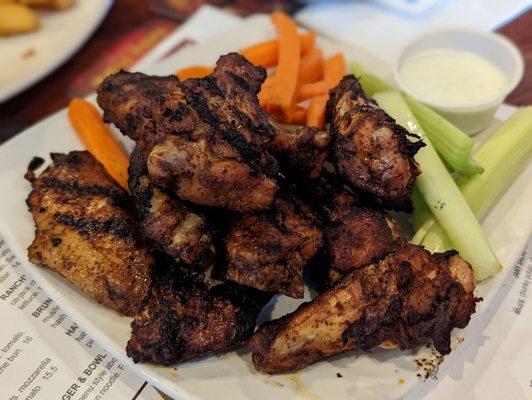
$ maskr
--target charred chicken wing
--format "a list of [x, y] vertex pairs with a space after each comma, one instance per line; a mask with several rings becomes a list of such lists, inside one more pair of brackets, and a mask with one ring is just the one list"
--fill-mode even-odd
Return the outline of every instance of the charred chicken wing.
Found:
[[332, 284], [354, 270], [362, 267], [380, 259], [396, 249], [399, 244], [406, 242], [395, 222], [384, 211], [363, 205], [354, 195], [345, 193], [335, 195], [331, 211], [324, 229], [325, 239], [330, 262], [329, 279]]
[[328, 291], [323, 293], [310, 302], [302, 305], [293, 313], [262, 325], [250, 340], [254, 365], [258, 370], [271, 374], [297, 370], [329, 356], [357, 348], [368, 350], [382, 344], [391, 344], [402, 349], [411, 349], [430, 342], [442, 354], [450, 353], [450, 333], [453, 328], [464, 328], [475, 310], [476, 302], [473, 292], [475, 285], [471, 267], [453, 251], [432, 255], [421, 247], [405, 244], [382, 260], [349, 274]]
[[[173, 192], [183, 200], [203, 205], [222, 207], [243, 212], [266, 209], [270, 207], [277, 190], [275, 179], [277, 168], [276, 161], [256, 144], [224, 113], [230, 109], [224, 100], [214, 78], [196, 79], [186, 85], [171, 77], [150, 77], [137, 73], [120, 72], [107, 78], [100, 86], [98, 92], [98, 102], [103, 109], [105, 119], [117, 125], [122, 132], [136, 140], [142, 139], [151, 146], [147, 157], [148, 171], [154, 183]], [[255, 191], [261, 194], [254, 195]]]
[[319, 175], [328, 150], [329, 134], [308, 127], [295, 132], [288, 132], [271, 120], [259, 106], [257, 94], [265, 77], [265, 69], [254, 66], [241, 56], [234, 53], [220, 58], [213, 74], [201, 79], [189, 79], [181, 83], [174, 77], [149, 77], [143, 74], [120, 72], [107, 78], [98, 88], [98, 102], [104, 111], [105, 120], [113, 123], [125, 134], [136, 140], [143, 138], [150, 141], [154, 148], [148, 159], [150, 175], [154, 177], [155, 183], [173, 191], [182, 199], [204, 205], [222, 207], [241, 212], [249, 212], [270, 208], [277, 189], [275, 179], [277, 172], [277, 162], [269, 153], [276, 155], [293, 170], [312, 177]]
[[304, 293], [303, 268], [307, 263], [320, 249], [322, 241], [322, 232], [315, 226], [313, 218], [301, 203], [294, 199], [290, 200], [277, 198], [272, 210], [266, 213], [252, 215], [240, 217], [231, 227], [225, 239], [228, 262], [227, 279], [268, 292], [281, 293], [294, 298], [302, 298]]
[[52, 154], [53, 165], [46, 168], [37, 178], [30, 169], [26, 176], [34, 188], [26, 200], [36, 225], [35, 239], [28, 250], [30, 262], [46, 266], [60, 274], [95, 300], [125, 315], [133, 315], [137, 310], [142, 299], [148, 292], [151, 282], [150, 270], [154, 262], [140, 238], [140, 234], [134, 216], [126, 205], [128, 200], [127, 194], [106, 172], [103, 166], [88, 152], [72, 152], [68, 154]]
[[136, 362], [152, 362], [157, 364], [168, 365], [181, 360], [205, 354], [247, 340], [253, 332], [258, 314], [272, 296], [234, 283], [221, 283], [211, 287], [203, 281], [202, 275], [170, 273], [156, 278], [152, 289], [132, 323], [132, 335], [127, 347], [127, 354]]
[[181, 200], [171, 196], [163, 190], [153, 185], [147, 172], [146, 161], [146, 142], [140, 139], [131, 156], [129, 171], [129, 185], [145, 237], [154, 243], [160, 251], [190, 266], [204, 268], [211, 264], [215, 253], [211, 229], [204, 214], [194, 211], [190, 205], [185, 203]]
[[414, 180], [420, 172], [414, 156], [423, 144], [420, 140], [414, 142], [409, 140], [409, 133], [377, 106], [375, 102], [366, 97], [357, 79], [353, 76], [347, 76], [331, 91], [327, 109], [327, 114], [333, 139], [332, 157], [339, 173], [355, 188], [373, 197], [387, 208], [407, 211], [411, 210], [410, 197]]

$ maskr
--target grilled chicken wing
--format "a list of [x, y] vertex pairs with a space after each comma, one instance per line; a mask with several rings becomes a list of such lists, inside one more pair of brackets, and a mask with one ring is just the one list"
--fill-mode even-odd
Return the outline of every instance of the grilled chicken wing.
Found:
[[471, 267], [453, 251], [432, 255], [421, 247], [406, 244], [378, 262], [353, 272], [328, 291], [323, 293], [310, 302], [302, 305], [296, 311], [281, 318], [262, 325], [250, 340], [254, 365], [258, 370], [271, 374], [300, 369], [321, 359], [356, 348], [367, 350], [384, 343], [390, 343], [402, 349], [409, 349], [431, 342], [442, 355], [450, 352], [450, 333], [453, 328], [464, 328], [475, 310], [476, 302], [473, 292], [475, 285]]
[[235, 53], [231, 53], [220, 58], [212, 76], [216, 79], [218, 86], [223, 93], [228, 103], [234, 109], [235, 117], [235, 123], [247, 130], [249, 136], [254, 136], [259, 146], [274, 155], [284, 167], [284, 173], [315, 178], [319, 176], [328, 153], [330, 134], [312, 127], [304, 127], [290, 132], [271, 119], [259, 105], [257, 95], [266, 76], [264, 68], [254, 66], [243, 57]]
[[97, 301], [125, 315], [134, 315], [142, 299], [148, 292], [151, 282], [150, 270], [154, 262], [143, 243], [139, 239], [139, 232], [133, 215], [125, 205], [128, 199], [126, 192], [108, 175], [102, 165], [87, 152], [72, 152], [68, 154], [52, 154], [53, 165], [49, 166], [37, 177], [30, 169], [25, 177], [32, 183], [33, 190], [26, 200], [36, 225], [35, 239], [28, 250], [30, 262], [46, 266], [60, 274]]
[[405, 242], [403, 235], [391, 217], [381, 210], [364, 206], [353, 194], [342, 193], [335, 196], [330, 214], [324, 229], [325, 238], [330, 262], [329, 279], [330, 283], [334, 283], [352, 271], [379, 260], [396, 249], [398, 245]]
[[215, 250], [211, 231], [211, 227], [206, 218], [202, 213], [194, 211], [191, 206], [178, 199], [172, 197], [161, 189], [153, 185], [147, 172], [146, 161], [146, 149], [150, 147], [142, 138], [137, 144], [130, 158], [129, 175], [129, 185], [144, 234], [150, 240], [164, 253], [190, 266], [205, 268], [213, 261]]
[[192, 142], [177, 136], [167, 136], [162, 142], [154, 147], [148, 159], [148, 169], [151, 179], [158, 185], [169, 189], [182, 199], [194, 203], [207, 206], [220, 207], [239, 212], [251, 212], [270, 208], [278, 189], [275, 180], [269, 178], [263, 174], [254, 172], [249, 166], [236, 159], [226, 158], [219, 158], [212, 146], [217, 144], [203, 142]]
[[233, 223], [225, 239], [228, 262], [227, 279], [268, 292], [281, 293], [294, 298], [302, 298], [304, 293], [303, 269], [310, 259], [316, 255], [322, 244], [322, 232], [314, 225], [314, 219], [299, 201], [277, 198], [271, 211], [266, 213], [244, 216]]
[[255, 327], [256, 319], [262, 308], [272, 296], [234, 283], [222, 283], [209, 288], [200, 275], [170, 273], [156, 278], [152, 289], [132, 323], [132, 335], [127, 347], [127, 354], [136, 362], [149, 362], [166, 365], [228, 347], [233, 344], [245, 341], [251, 336]]
[[[201, 79], [191, 79], [181, 82], [171, 77], [148, 77], [143, 74], [120, 72], [105, 79], [98, 89], [98, 102], [104, 111], [106, 121], [114, 123], [125, 134], [136, 140], [142, 138], [150, 140], [154, 147], [154, 154], [149, 157], [149, 173], [153, 175], [157, 184], [171, 189], [182, 199], [204, 205], [222, 207], [241, 212], [249, 212], [270, 208], [277, 189], [275, 179], [277, 172], [277, 163], [269, 151], [291, 165], [291, 169], [313, 177], [318, 176], [326, 157], [330, 134], [307, 128], [294, 132], [288, 132], [271, 120], [258, 104], [257, 94], [265, 77], [265, 69], [254, 66], [235, 52], [220, 58], [213, 74]], [[249, 194], [254, 191], [261, 193], [257, 198]]]
[[[137, 141], [141, 138], [151, 146], [147, 160], [149, 173], [154, 183], [173, 192], [183, 200], [203, 205], [222, 207], [243, 212], [266, 209], [270, 207], [277, 190], [275, 179], [277, 168], [276, 160], [265, 152], [230, 119], [231, 110], [217, 86], [215, 78], [196, 79], [186, 85], [171, 77], [148, 77], [139, 73], [120, 72], [107, 78], [98, 88], [98, 101], [104, 112], [104, 118], [118, 126], [121, 131]], [[255, 191], [262, 195], [253, 196]]]
[[411, 210], [410, 196], [414, 179], [420, 172], [418, 166], [413, 157], [423, 144], [421, 141], [413, 142], [408, 139], [409, 133], [400, 126], [371, 100], [366, 97], [357, 79], [353, 76], [347, 76], [331, 91], [327, 109], [327, 117], [330, 122], [333, 144], [332, 156], [338, 171], [353, 187], [366, 193], [388, 208], [407, 211]]

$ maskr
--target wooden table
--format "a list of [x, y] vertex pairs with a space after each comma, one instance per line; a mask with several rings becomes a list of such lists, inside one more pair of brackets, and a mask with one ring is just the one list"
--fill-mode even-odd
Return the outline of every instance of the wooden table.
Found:
[[[115, 0], [115, 3], [106, 19], [86, 45], [68, 62], [42, 81], [4, 104], [0, 105], [0, 121], [0, 142], [14, 135], [23, 128], [36, 122], [67, 105], [70, 99], [67, 90], [70, 82], [101, 56], [111, 43], [130, 31], [134, 27], [139, 26], [151, 18], [160, 17], [149, 10], [148, 1], [134, 0]], [[524, 77], [521, 83], [510, 95], [507, 99], [508, 103], [520, 106], [532, 104], [532, 28], [532, 9], [525, 13], [502, 28], [498, 31], [511, 39], [519, 48], [523, 54], [526, 64]]]

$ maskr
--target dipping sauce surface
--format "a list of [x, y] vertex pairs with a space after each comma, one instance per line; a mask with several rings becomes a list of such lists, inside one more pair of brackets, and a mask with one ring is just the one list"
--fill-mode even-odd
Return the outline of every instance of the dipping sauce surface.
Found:
[[442, 106], [473, 106], [494, 98], [501, 94], [506, 89], [508, 82], [503, 72], [493, 63], [477, 55], [462, 51], [447, 49], [434, 49], [415, 54], [404, 61], [400, 69], [399, 74], [403, 85], [409, 89], [411, 94], [423, 101]]

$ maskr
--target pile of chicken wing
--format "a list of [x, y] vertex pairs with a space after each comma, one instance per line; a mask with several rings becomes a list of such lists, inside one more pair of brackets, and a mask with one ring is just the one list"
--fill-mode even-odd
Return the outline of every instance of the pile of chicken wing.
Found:
[[[53, 163], [37, 176], [38, 159], [31, 164], [26, 177], [34, 188], [26, 200], [36, 225], [36, 237], [28, 252], [31, 261], [55, 270], [101, 304], [134, 318], [127, 353], [135, 361], [167, 365], [247, 341], [256, 369], [271, 374], [300, 369], [329, 356], [357, 348], [367, 351], [376, 346], [412, 349], [429, 342], [442, 354], [449, 353], [452, 328], [464, 328], [475, 310], [474, 281], [471, 267], [455, 252], [431, 254], [419, 246], [409, 244], [386, 210], [411, 211], [412, 184], [420, 171], [413, 157], [424, 144], [401, 127], [365, 95], [355, 76], [347, 76], [331, 91], [327, 109], [328, 132], [307, 126], [291, 132], [271, 119], [260, 107], [256, 98], [267, 72], [234, 52], [220, 58], [212, 75], [180, 82], [175, 76], [159, 77], [123, 71], [107, 77], [98, 90], [98, 101], [106, 120], [136, 142], [130, 161], [128, 194], [87, 151], [52, 155]], [[275, 294], [303, 298], [306, 270], [316, 279], [321, 293], [291, 313], [256, 328], [257, 316]]]

